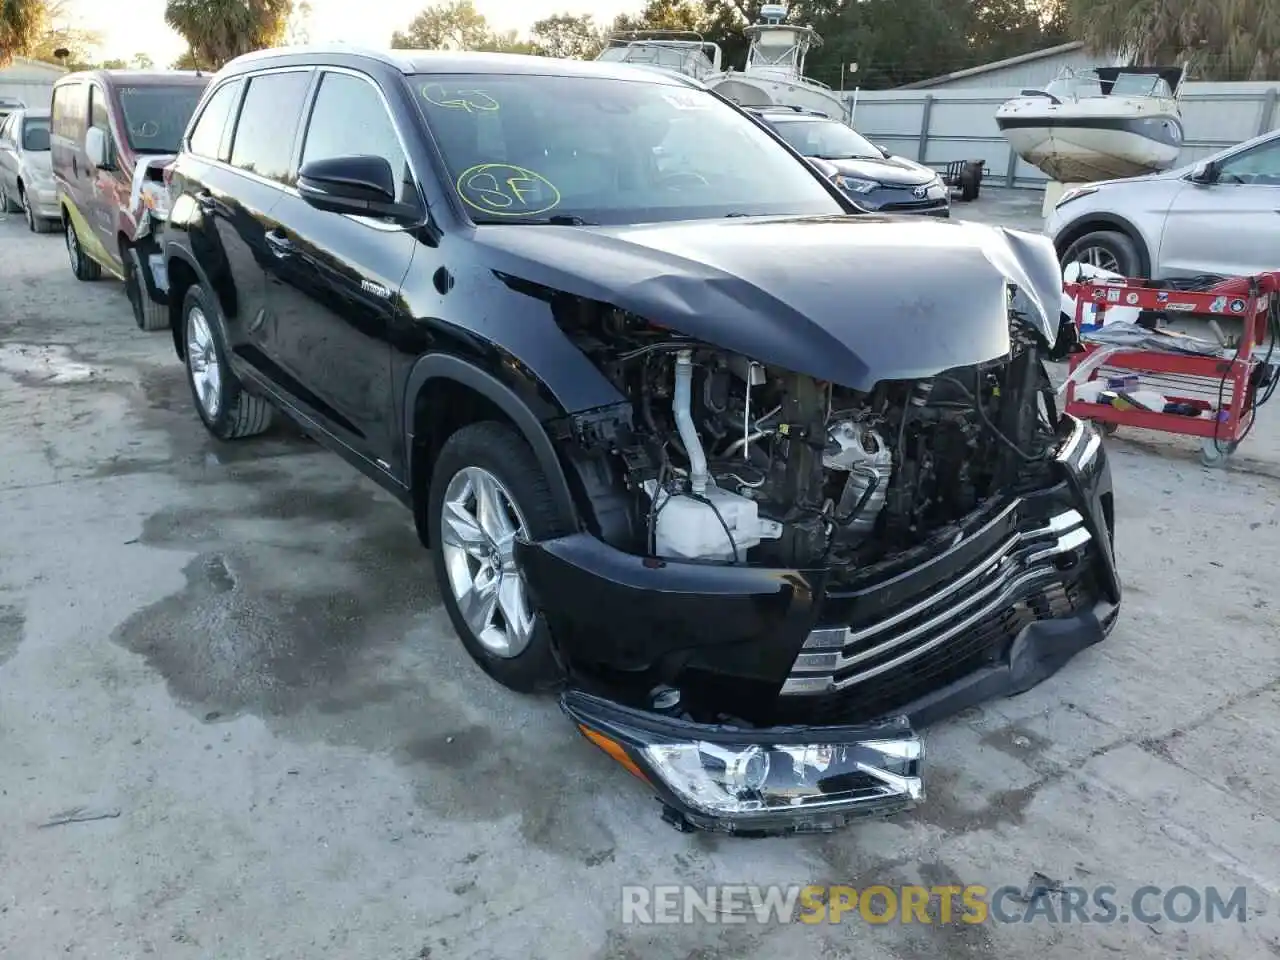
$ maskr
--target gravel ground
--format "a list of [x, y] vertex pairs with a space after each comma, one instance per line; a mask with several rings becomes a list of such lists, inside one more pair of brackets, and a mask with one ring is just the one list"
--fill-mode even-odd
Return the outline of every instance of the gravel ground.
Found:
[[[18, 958], [475, 958], [895, 958], [1280, 957], [1280, 772], [1271, 752], [1280, 728], [1280, 658], [1270, 569], [1279, 567], [1280, 421], [1267, 417], [1225, 473], [1200, 468], [1192, 440], [1123, 436], [1107, 441], [1115, 472], [1126, 605], [1113, 636], [1029, 694], [973, 711], [927, 731], [929, 800], [913, 814], [818, 839], [743, 841], [673, 832], [642, 788], [574, 733], [552, 702], [504, 693], [472, 666], [451, 633], [405, 511], [331, 455], [287, 428], [248, 444], [217, 445], [201, 429], [167, 335], [137, 331], [118, 283], [73, 280], [58, 236], [32, 236], [16, 217], [0, 224], [0, 956]], [[1115, 886], [1119, 904], [1142, 885], [1247, 888], [1247, 922], [868, 924], [854, 917], [838, 925], [708, 923], [660, 927], [622, 923], [622, 884], [1025, 884], [1036, 872], [1063, 884]], [[42, 826], [75, 809], [92, 821]], [[985, 197], [968, 215], [1002, 208]]]

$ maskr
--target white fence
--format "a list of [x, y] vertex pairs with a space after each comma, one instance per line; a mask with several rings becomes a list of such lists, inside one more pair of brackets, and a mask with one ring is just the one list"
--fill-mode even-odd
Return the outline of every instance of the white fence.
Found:
[[[1012, 187], [1042, 188], [1046, 181], [1045, 175], [1013, 154], [995, 123], [995, 113], [1000, 105], [1020, 92], [1016, 88], [859, 91], [853, 121], [860, 133], [896, 154], [906, 156], [939, 168], [952, 160], [983, 159], [989, 183]], [[1179, 164], [1192, 162], [1204, 156], [1280, 126], [1280, 83], [1184, 83], [1179, 97], [1186, 136]]]

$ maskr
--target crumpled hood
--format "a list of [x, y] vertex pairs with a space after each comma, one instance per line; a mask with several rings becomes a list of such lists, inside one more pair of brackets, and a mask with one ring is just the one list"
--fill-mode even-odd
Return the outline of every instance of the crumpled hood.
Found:
[[900, 158], [891, 157], [883, 159], [864, 158], [836, 159], [826, 160], [842, 175], [876, 181], [887, 185], [898, 186], [916, 186], [932, 182], [937, 176], [936, 171]]
[[1026, 321], [1052, 345], [1057, 336], [1061, 277], [1052, 244], [1042, 236], [961, 221], [854, 215], [827, 217], [726, 219], [618, 227], [488, 225], [477, 228], [476, 241], [490, 250], [489, 261], [497, 273], [610, 304], [685, 335], [764, 363], [857, 389], [870, 390], [879, 380], [929, 377], [947, 368], [990, 360], [1009, 352], [1007, 283], [1015, 283]]

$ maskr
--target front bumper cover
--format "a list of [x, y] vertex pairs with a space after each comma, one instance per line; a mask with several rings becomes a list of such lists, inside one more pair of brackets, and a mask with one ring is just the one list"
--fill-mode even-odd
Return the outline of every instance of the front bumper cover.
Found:
[[[958, 536], [954, 544], [864, 590], [839, 590], [827, 570], [785, 570], [668, 561], [627, 555], [585, 533], [520, 547], [526, 578], [541, 608], [561, 618], [556, 634], [570, 663], [605, 663], [617, 672], [665, 664], [663, 681], [679, 689], [690, 713], [742, 717], [737, 727], [701, 724], [612, 702], [611, 690], [588, 678], [563, 697], [562, 706], [590, 739], [646, 780], [661, 798], [668, 819], [680, 826], [744, 833], [773, 833], [832, 829], [856, 817], [894, 813], [923, 799], [923, 788], [905, 781], [886, 794], [882, 786], [825, 800], [821, 817], [802, 804], [741, 815], [700, 806], [663, 779], [661, 770], [645, 765], [645, 742], [717, 742], [715, 738], [768, 747], [780, 741], [855, 747], [867, 761], [891, 739], [891, 758], [920, 747], [911, 724], [926, 725], [983, 701], [1026, 691], [1057, 671], [1079, 651], [1104, 639], [1117, 619], [1121, 597], [1112, 548], [1113, 511], [1110, 472], [1100, 437], [1090, 425], [1066, 417], [1067, 432], [1056, 456], [1059, 483], [1018, 499], [1014, 507]], [[840, 679], [795, 688], [798, 676], [810, 681], [829, 638], [843, 624], [881, 624], [890, 619], [904, 628], [878, 641], [897, 662], [868, 684]], [[851, 627], [836, 657], [864, 661], [859, 635], [884, 631]], [[1052, 582], [1053, 597], [1040, 593], [1056, 571], [1090, 585], [1070, 591]], [[962, 594], [945, 588], [958, 578], [981, 573], [989, 586], [971, 580]], [[902, 657], [906, 634], [920, 637], [918, 658]], [[1028, 524], [1038, 536], [1022, 544]], [[976, 617], [978, 600], [991, 609]]]

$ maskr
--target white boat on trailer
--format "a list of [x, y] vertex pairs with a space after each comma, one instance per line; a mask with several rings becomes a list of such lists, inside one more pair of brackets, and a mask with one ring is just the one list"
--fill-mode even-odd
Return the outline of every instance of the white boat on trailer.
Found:
[[760, 11], [761, 21], [745, 28], [744, 33], [750, 41], [745, 67], [740, 71], [730, 69], [704, 78], [704, 82], [717, 93], [744, 106], [755, 107], [783, 106], [812, 111], [847, 123], [850, 118], [849, 105], [842, 96], [825, 84], [804, 76], [805, 59], [809, 50], [822, 44], [822, 38], [812, 27], [784, 23], [788, 10], [783, 4], [765, 4]]
[[721, 72], [722, 51], [717, 44], [705, 41], [701, 35], [693, 31], [641, 30], [618, 33], [608, 37], [605, 48], [597, 55], [596, 60], [631, 64], [670, 71], [704, 81], [707, 77]]
[[1107, 66], [1080, 72], [1067, 70], [1042, 90], [1027, 90], [1002, 105], [996, 113], [997, 125], [1015, 153], [1059, 183], [1076, 183], [1136, 176], [1168, 169], [1175, 164], [1182, 149], [1184, 134], [1177, 98], [1185, 72], [1183, 67]]

